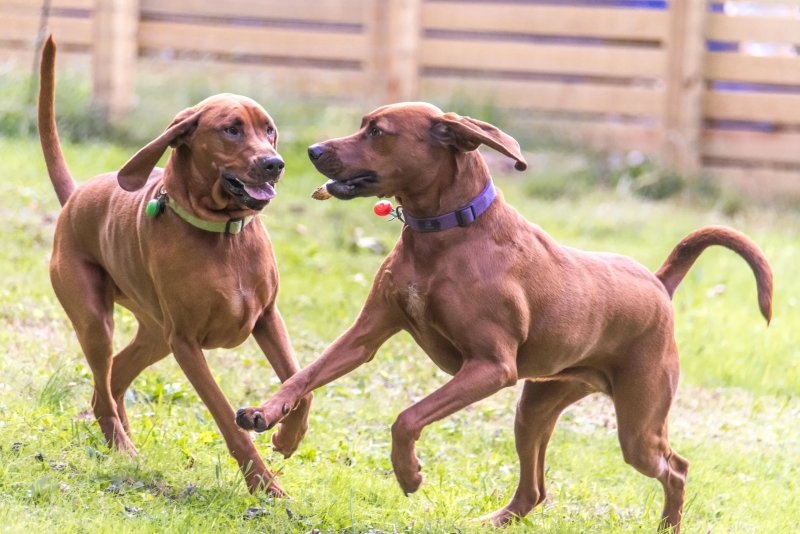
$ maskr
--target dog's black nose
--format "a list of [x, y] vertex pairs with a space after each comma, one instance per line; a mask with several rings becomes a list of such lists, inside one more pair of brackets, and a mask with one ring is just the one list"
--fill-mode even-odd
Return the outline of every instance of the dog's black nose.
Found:
[[311, 160], [318, 160], [322, 156], [325, 151], [325, 146], [321, 142], [320, 144], [316, 144], [309, 146], [308, 150], [308, 154]]
[[268, 174], [272, 176], [278, 176], [284, 168], [285, 164], [283, 159], [279, 156], [275, 156], [267, 156], [259, 158], [258, 161], [259, 166]]

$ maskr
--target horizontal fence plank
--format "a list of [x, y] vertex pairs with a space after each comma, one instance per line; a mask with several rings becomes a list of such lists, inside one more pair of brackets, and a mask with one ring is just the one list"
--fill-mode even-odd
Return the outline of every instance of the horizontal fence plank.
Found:
[[[18, 47], [0, 46], [0, 63], [2, 66], [1, 70], [16, 68], [19, 74], [29, 72], [34, 58], [34, 51], [33, 47]], [[66, 65], [70, 67], [74, 67], [79, 66], [87, 68], [90, 66], [91, 56], [89, 52], [74, 52], [62, 49], [58, 50], [57, 68], [61, 69]]]
[[751, 160], [763, 162], [774, 162], [800, 164], [800, 133], [769, 133], [715, 129], [707, 129], [703, 132], [702, 155], [706, 157], [722, 159]]
[[511, 32], [516, 33], [618, 39], [623, 40], [662, 41], [666, 38], [667, 12], [654, 10], [602, 8], [567, 6], [530, 5], [463, 2], [432, 3], [424, 2], [422, 13], [422, 29], [436, 29], [462, 31], [478, 31], [504, 33]]
[[800, 201], [800, 171], [765, 168], [753, 168], [707, 164], [703, 167], [707, 173], [716, 178], [717, 182], [725, 186], [734, 188], [745, 194], [750, 198], [761, 200], [775, 201], [788, 203]]
[[[48, 19], [46, 31], [51, 33], [58, 44], [76, 45], [89, 47], [92, 43], [92, 31], [91, 18], [52, 17]], [[0, 25], [3, 29], [0, 39], [8, 41], [19, 41], [33, 45], [38, 35], [40, 22], [39, 17], [35, 15], [13, 14], [2, 15]]]
[[190, 3], [183, 0], [141, 0], [141, 11], [147, 14], [169, 14], [187, 16], [205, 16], [233, 18], [258, 18], [274, 20], [294, 20], [359, 24], [364, 23], [368, 11], [367, 7], [371, 4], [371, 0], [288, 0], [194, 0]]
[[660, 130], [652, 126], [617, 122], [574, 120], [553, 120], [546, 119], [534, 121], [534, 130], [541, 132], [550, 137], [564, 140], [574, 144], [585, 146], [601, 151], [612, 150], [639, 151], [653, 154], [659, 151], [662, 141]]
[[422, 94], [426, 99], [428, 95], [440, 95], [444, 97], [461, 94], [474, 100], [491, 99], [492, 104], [504, 108], [524, 108], [551, 111], [598, 113], [608, 113], [657, 117], [661, 116], [663, 101], [663, 91], [627, 86], [613, 86], [597, 84], [504, 80], [499, 80], [488, 78], [453, 78], [424, 76], [421, 81]]
[[[42, 8], [42, 2], [35, 0], [0, 0], [0, 12], [16, 11], [35, 12], [41, 12]], [[51, 0], [50, 8], [58, 10], [70, 9], [81, 10], [92, 10], [94, 7], [95, 0]]]
[[733, 120], [763, 122], [772, 122], [786, 124], [800, 124], [800, 94], [753, 93], [737, 92], [707, 91], [703, 96], [704, 114], [705, 118], [719, 120]]
[[[194, 76], [236, 80], [236, 87], [246, 88], [248, 84], [253, 87], [257, 87], [258, 91], [273, 90], [276, 95], [291, 93], [326, 96], [333, 98], [337, 96], [341, 99], [349, 99], [354, 94], [363, 94], [367, 89], [368, 78], [363, 72], [309, 67], [294, 67], [229, 63], [222, 61], [207, 61], [197, 62], [177, 59], [168, 61], [144, 57], [139, 60], [139, 73], [144, 76], [149, 76], [154, 79], [187, 78]], [[263, 102], [268, 108], [270, 103]]]
[[226, 25], [188, 24], [154, 21], [143, 21], [139, 27], [139, 48], [171, 49], [190, 52], [259, 55], [276, 57], [363, 61], [366, 55], [367, 38], [361, 34], [336, 33], [276, 28], [231, 27]]
[[800, 85], [800, 57], [756, 57], [733, 53], [708, 53], [705, 64], [706, 69], [704, 77], [708, 80], [720, 80], [740, 82], [771, 84], [791, 84]]
[[709, 14], [707, 39], [738, 42], [745, 41], [774, 42], [800, 43], [800, 18], [773, 17], [753, 15], [731, 16], [720, 14]]
[[447, 69], [487, 69], [514, 72], [541, 72], [601, 76], [605, 77], [656, 78], [664, 76], [665, 56], [663, 50], [620, 47], [603, 47], [568, 45], [552, 45], [500, 42], [465, 39], [422, 38], [420, 49], [420, 67]]

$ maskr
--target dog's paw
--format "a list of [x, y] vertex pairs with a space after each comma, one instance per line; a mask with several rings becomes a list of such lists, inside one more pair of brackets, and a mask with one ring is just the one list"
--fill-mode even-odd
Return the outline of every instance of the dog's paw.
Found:
[[296, 450], [306, 433], [308, 426], [307, 420], [311, 402], [313, 396], [310, 392], [308, 395], [300, 400], [297, 405], [282, 421], [279, 429], [273, 434], [271, 439], [274, 450], [280, 453], [286, 458], [290, 457]]
[[486, 526], [501, 527], [516, 521], [522, 516], [507, 506], [494, 512], [480, 517], [470, 521], [471, 523]]
[[102, 416], [98, 418], [98, 422], [109, 446], [132, 457], [137, 456], [138, 452], [135, 446], [128, 436], [120, 420], [116, 417], [110, 417]]
[[241, 408], [237, 410], [235, 419], [238, 426], [248, 431], [253, 430], [260, 433], [271, 429], [290, 412], [290, 406], [286, 404], [276, 410], [270, 407], [270, 403], [260, 407], [253, 407]]
[[399, 484], [405, 495], [408, 495], [417, 491], [423, 482], [424, 476], [421, 470], [420, 464], [416, 461], [412, 465], [402, 468], [395, 467], [394, 472]]
[[272, 473], [268, 469], [263, 469], [262, 471], [250, 473], [246, 478], [248, 489], [250, 493], [255, 495], [264, 492], [271, 497], [280, 498], [288, 497], [288, 495], [278, 482], [277, 475]]
[[289, 458], [297, 449], [302, 438], [302, 436], [298, 436], [290, 429], [286, 429], [283, 425], [271, 436], [272, 447], [275, 451], [280, 453], [285, 458]]
[[490, 525], [496, 527], [501, 527], [514, 522], [527, 515], [533, 508], [544, 500], [544, 494], [537, 491], [531, 493], [516, 494], [508, 504], [492, 513], [483, 516], [473, 521], [485, 525]]

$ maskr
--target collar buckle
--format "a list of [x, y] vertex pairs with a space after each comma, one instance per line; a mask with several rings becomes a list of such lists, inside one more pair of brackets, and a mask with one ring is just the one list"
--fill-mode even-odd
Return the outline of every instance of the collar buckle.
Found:
[[231, 219], [226, 222], [224, 229], [224, 233], [233, 235], [237, 234], [241, 232], [244, 226], [244, 220], [240, 218], [236, 219]]
[[471, 204], [454, 212], [459, 227], [465, 227], [471, 225], [477, 218], [475, 213], [474, 206]]

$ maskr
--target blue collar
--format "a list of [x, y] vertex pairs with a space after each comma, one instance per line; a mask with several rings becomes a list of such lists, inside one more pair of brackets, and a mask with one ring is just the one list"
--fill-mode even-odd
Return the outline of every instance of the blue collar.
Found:
[[425, 233], [442, 231], [457, 227], [465, 227], [470, 225], [491, 206], [496, 197], [496, 190], [490, 177], [489, 182], [482, 192], [467, 205], [459, 209], [439, 216], [424, 218], [413, 217], [404, 210], [402, 214], [403, 215], [404, 223], [414, 231]]

